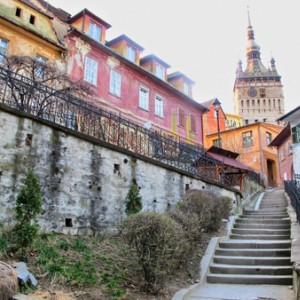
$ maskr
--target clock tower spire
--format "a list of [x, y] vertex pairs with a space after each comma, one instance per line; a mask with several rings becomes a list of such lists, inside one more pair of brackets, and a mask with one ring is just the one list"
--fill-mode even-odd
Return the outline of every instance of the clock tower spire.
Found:
[[270, 62], [270, 68], [266, 68], [263, 64], [261, 60], [260, 46], [256, 42], [254, 36], [254, 31], [251, 23], [249, 9], [248, 11], [248, 20], [247, 33], [248, 41], [246, 49], [246, 56], [247, 64], [245, 70], [242, 69], [242, 61], [239, 62], [234, 86], [234, 105], [235, 113], [243, 117], [244, 125], [256, 122], [276, 123], [276, 121], [284, 112], [284, 100], [281, 81], [281, 76], [279, 76], [275, 67], [275, 61], [273, 57]]

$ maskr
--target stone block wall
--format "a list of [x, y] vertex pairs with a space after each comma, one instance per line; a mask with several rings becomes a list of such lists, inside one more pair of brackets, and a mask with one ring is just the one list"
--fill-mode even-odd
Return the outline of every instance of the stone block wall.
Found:
[[240, 194], [233, 189], [227, 189], [220, 185], [216, 185], [187, 175], [162, 164], [143, 159], [132, 153], [110, 148], [92, 139], [59, 127], [54, 127], [35, 119], [0, 109], [0, 151], [1, 155], [0, 166], [0, 223], [7, 225], [12, 225], [14, 221], [14, 207], [17, 194], [28, 170], [32, 169], [39, 178], [42, 189], [43, 212], [40, 219], [40, 225], [43, 230], [74, 234], [112, 233], [116, 232], [120, 221], [125, 217], [125, 198], [133, 181], [138, 184], [142, 198], [144, 211], [165, 212], [178, 202], [188, 189], [207, 189], [231, 198], [235, 206], [240, 202]]

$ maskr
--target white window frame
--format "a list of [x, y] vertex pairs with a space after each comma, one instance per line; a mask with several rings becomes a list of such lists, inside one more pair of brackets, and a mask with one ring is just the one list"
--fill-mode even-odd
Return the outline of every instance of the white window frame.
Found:
[[[45, 78], [45, 68], [44, 70], [43, 66], [37, 66], [35, 70], [34, 69], [35, 76], [43, 79]], [[36, 61], [42, 65], [46, 65], [47, 63], [47, 59], [44, 57], [37, 54], [35, 58], [35, 62]]]
[[120, 73], [113, 69], [111, 69], [110, 72], [110, 93], [111, 93], [119, 97], [121, 96], [121, 82], [122, 78]]
[[4, 57], [6, 54], [8, 48], [9, 42], [7, 40], [0, 38], [0, 62], [1, 64], [4, 60]]
[[87, 34], [93, 39], [99, 42], [101, 41], [102, 31], [102, 27], [92, 21], [90, 21], [89, 25], [89, 29]]
[[155, 68], [155, 73], [157, 77], [163, 80], [164, 80], [164, 78], [165, 68], [161, 65], [156, 63]]
[[164, 116], [164, 98], [161, 96], [157, 94], [155, 96], [155, 115], [160, 117], [163, 118]]
[[145, 110], [149, 110], [149, 89], [145, 88], [144, 86], [140, 86], [139, 89], [139, 107]]
[[129, 45], [126, 45], [126, 58], [132, 62], [135, 62], [136, 60], [136, 49]]
[[98, 66], [98, 62], [86, 56], [85, 61], [84, 78], [84, 80], [94, 85], [97, 85], [97, 78]]

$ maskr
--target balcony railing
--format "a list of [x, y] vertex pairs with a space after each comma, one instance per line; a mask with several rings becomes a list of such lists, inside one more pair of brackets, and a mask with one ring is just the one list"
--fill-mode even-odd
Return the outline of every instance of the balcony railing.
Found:
[[132, 121], [113, 113], [92, 105], [87, 102], [73, 96], [66, 92], [58, 91], [29, 78], [12, 72], [4, 68], [0, 67], [0, 101], [6, 105], [35, 116], [41, 119], [60, 125], [89, 136], [149, 158], [156, 160], [189, 173], [195, 175], [232, 186], [236, 185], [237, 179], [233, 180], [231, 179], [224, 182], [216, 171], [222, 163], [206, 155], [204, 147], [187, 144], [165, 136], [162, 134], [145, 128], [136, 124]]

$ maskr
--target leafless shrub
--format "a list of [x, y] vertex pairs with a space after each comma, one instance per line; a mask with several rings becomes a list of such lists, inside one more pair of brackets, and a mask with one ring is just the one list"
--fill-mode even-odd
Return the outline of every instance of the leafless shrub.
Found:
[[146, 291], [156, 294], [164, 285], [167, 278], [180, 264], [186, 250], [186, 239], [185, 241], [183, 230], [179, 224], [166, 215], [150, 212], [148, 213], [140, 213], [129, 216], [124, 222], [124, 228], [123, 235], [127, 243], [134, 251], [138, 261], [142, 269], [145, 282]]
[[215, 193], [208, 191], [196, 190], [192, 190], [183, 197], [183, 198], [178, 204], [178, 209], [187, 215], [196, 214], [198, 218], [200, 227], [197, 229], [207, 231], [213, 231], [219, 229], [222, 222], [222, 219], [227, 218], [231, 209], [231, 202], [230, 198], [216, 195]]

